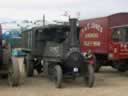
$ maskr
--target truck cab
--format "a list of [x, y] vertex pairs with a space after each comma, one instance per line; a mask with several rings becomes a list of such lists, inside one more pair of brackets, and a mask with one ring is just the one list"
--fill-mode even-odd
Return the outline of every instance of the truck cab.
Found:
[[112, 53], [109, 57], [111, 60], [112, 58], [116, 60], [121, 59], [127, 59], [128, 57], [128, 26], [123, 26], [119, 27], [116, 27], [112, 28], [112, 42], [110, 47], [110, 51], [114, 50], [113, 51]]

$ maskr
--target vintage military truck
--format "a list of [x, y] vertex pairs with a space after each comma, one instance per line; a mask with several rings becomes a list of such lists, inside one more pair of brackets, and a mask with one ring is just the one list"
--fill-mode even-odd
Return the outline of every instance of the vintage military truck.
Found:
[[62, 24], [63, 25], [59, 25], [53, 24], [55, 25], [49, 25], [41, 27], [36, 27], [26, 31], [22, 33], [22, 36], [24, 49], [23, 51], [27, 53], [27, 56], [25, 58], [25, 63], [28, 77], [33, 75], [33, 70], [36, 69], [39, 73], [42, 71], [47, 74], [47, 75], [50, 79], [51, 80], [55, 81], [56, 87], [59, 88], [61, 87], [63, 79], [67, 77], [71, 77], [74, 78], [77, 76], [83, 76], [85, 80], [89, 87], [92, 87], [94, 83], [94, 76], [93, 63], [89, 63], [89, 62], [91, 59], [85, 57], [88, 57], [80, 53], [79, 30], [80, 28], [77, 27], [77, 19], [73, 18], [75, 19], [69, 19], [70, 22], [66, 25]]

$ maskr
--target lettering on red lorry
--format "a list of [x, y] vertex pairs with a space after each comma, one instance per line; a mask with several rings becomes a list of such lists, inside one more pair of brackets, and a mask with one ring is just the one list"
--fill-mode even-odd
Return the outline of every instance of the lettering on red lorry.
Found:
[[99, 46], [102, 44], [98, 41], [84, 41], [83, 45], [86, 46], [96, 46], [94, 47]]
[[87, 23], [83, 29], [82, 28], [82, 32], [87, 31], [90, 29], [95, 29], [99, 32], [103, 32], [103, 27], [101, 25], [94, 23]]
[[[94, 23], [87, 23], [81, 30], [81, 36], [84, 40], [85, 39], [82, 44], [84, 45], [82, 46], [89, 46], [87, 47], [91, 46], [100, 47], [101, 46], [101, 42], [98, 40], [97, 40], [99, 37], [99, 33], [102, 33], [103, 31], [103, 27], [101, 25]], [[86, 40], [87, 39], [89, 40]]]

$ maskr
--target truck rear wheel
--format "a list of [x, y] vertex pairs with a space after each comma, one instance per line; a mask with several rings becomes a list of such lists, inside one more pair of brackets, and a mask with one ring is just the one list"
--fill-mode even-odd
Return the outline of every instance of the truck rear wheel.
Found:
[[32, 77], [34, 73], [34, 65], [31, 59], [32, 59], [30, 55], [27, 55], [25, 58], [25, 66], [26, 72], [28, 77]]
[[24, 58], [18, 57], [12, 57], [11, 62], [10, 61], [11, 65], [9, 67], [8, 78], [8, 82], [10, 86], [17, 86], [22, 83], [24, 82], [25, 76], [26, 75], [25, 72], [25, 67], [23, 62], [24, 60]]
[[85, 81], [88, 87], [92, 88], [94, 85], [95, 80], [94, 69], [93, 65], [89, 64], [88, 64], [87, 68], [88, 66], [86, 74], [84, 78]]
[[55, 65], [54, 68], [54, 79], [56, 86], [56, 88], [61, 88], [62, 86], [62, 82], [63, 76], [62, 69], [60, 65]]

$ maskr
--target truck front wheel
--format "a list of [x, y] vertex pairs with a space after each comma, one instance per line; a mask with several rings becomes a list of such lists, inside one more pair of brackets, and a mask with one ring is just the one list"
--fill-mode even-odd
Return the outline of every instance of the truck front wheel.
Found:
[[92, 88], [94, 85], [95, 80], [94, 69], [93, 65], [89, 64], [88, 64], [85, 76], [84, 75], [84, 79], [88, 87]]
[[56, 88], [61, 88], [62, 86], [62, 82], [63, 76], [62, 69], [60, 65], [55, 65], [54, 68], [54, 79], [56, 86]]

